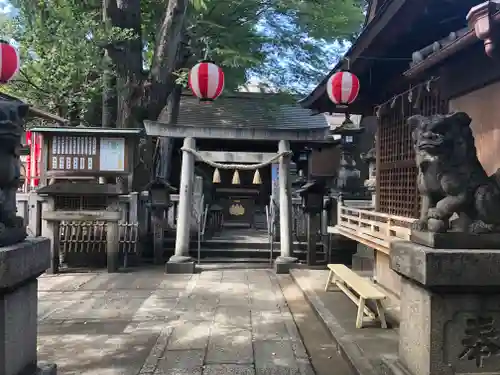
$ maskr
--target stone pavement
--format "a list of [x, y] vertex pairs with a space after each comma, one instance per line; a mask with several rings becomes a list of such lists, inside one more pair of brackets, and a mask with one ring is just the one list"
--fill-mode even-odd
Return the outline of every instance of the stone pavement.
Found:
[[358, 374], [369, 375], [387, 374], [386, 370], [381, 361], [383, 356], [395, 358], [398, 352], [398, 328], [381, 329], [379, 322], [371, 322], [365, 319], [364, 327], [360, 329], [355, 328], [355, 323], [357, 312], [357, 306], [341, 291], [333, 287], [327, 292], [323, 291], [328, 275], [328, 270], [293, 269], [290, 273], [291, 277], [300, 288], [337, 343], [341, 352]]
[[298, 332], [276, 277], [271, 270], [257, 269], [209, 270], [196, 275], [165, 275], [162, 270], [150, 268], [121, 274], [93, 273], [66, 274], [42, 276], [39, 280], [39, 361], [54, 362], [59, 366], [59, 374], [140, 375], [222, 375], [226, 374], [241, 375], [310, 375], [314, 374]]

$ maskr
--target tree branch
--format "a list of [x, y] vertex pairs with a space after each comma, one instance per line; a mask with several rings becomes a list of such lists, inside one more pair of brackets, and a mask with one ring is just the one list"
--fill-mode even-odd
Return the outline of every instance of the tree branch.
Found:
[[162, 24], [158, 32], [156, 39], [156, 46], [153, 57], [150, 75], [151, 79], [151, 83], [148, 107], [148, 118], [156, 121], [175, 86], [175, 80], [172, 73], [175, 71], [179, 48], [182, 38], [182, 32], [188, 4], [188, 0], [169, 0]]
[[28, 84], [39, 91], [44, 93], [48, 95], [52, 95], [53, 94], [48, 91], [43, 89], [32, 81], [28, 75], [22, 70], [19, 70], [20, 74], [23, 76], [24, 80], [25, 81], [17, 80], [17, 81], [26, 83], [27, 84]]

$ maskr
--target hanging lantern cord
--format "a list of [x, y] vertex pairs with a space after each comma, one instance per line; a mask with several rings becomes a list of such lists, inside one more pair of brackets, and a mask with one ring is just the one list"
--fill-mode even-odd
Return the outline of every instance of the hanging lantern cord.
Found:
[[274, 156], [268, 160], [264, 162], [256, 164], [221, 164], [205, 158], [199, 153], [195, 150], [188, 148], [182, 147], [181, 151], [189, 152], [198, 159], [198, 160], [207, 164], [214, 168], [226, 170], [251, 170], [260, 169], [269, 165], [273, 164], [279, 160], [283, 156], [288, 156], [292, 154], [291, 150], [278, 153]]
[[209, 59], [210, 51], [210, 45], [208, 40], [207, 38], [204, 40], [205, 44], [205, 48], [204, 59], [205, 61]]
[[344, 59], [347, 63], [347, 71], [350, 71], [350, 59], [349, 57], [345, 57]]

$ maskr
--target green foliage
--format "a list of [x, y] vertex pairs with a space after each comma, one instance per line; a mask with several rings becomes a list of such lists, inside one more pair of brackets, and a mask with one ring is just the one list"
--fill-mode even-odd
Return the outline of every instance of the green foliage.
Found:
[[13, 5], [19, 8], [18, 16], [2, 20], [2, 27], [5, 36], [13, 39], [18, 43], [22, 64], [20, 74], [16, 80], [5, 86], [5, 90], [34, 104], [55, 111], [63, 116], [78, 117], [86, 112], [89, 104], [101, 93], [101, 75], [103, 59], [102, 45], [112, 40], [129, 38], [130, 34], [127, 30], [115, 29], [105, 32], [101, 22], [99, 12], [93, 8], [82, 12], [82, 7], [76, 6], [79, 0], [40, 1], [12, 1]]
[[[272, 88], [290, 93], [303, 93], [325, 73], [343, 49], [343, 41], [352, 39], [359, 30], [363, 17], [362, 9], [365, 2], [358, 0], [191, 0], [184, 25], [188, 36], [190, 57], [185, 67], [176, 72], [177, 81], [185, 84], [188, 68], [207, 56], [223, 67], [226, 78], [226, 90], [234, 89], [245, 82], [252, 76], [259, 77]], [[98, 101], [102, 91], [103, 47], [108, 43], [133, 38], [133, 32], [121, 29], [105, 30], [102, 20], [102, 0], [11, 0], [12, 5], [18, 10], [17, 16], [8, 20], [0, 19], [5, 36], [13, 38], [19, 45], [22, 58], [22, 68], [18, 80], [6, 86], [10, 94], [24, 98], [35, 105], [56, 111], [63, 116], [82, 115], [89, 107], [89, 103]], [[169, 0], [141, 0], [142, 35], [144, 46], [144, 67], [146, 71], [150, 68], [157, 30], [162, 21]]]

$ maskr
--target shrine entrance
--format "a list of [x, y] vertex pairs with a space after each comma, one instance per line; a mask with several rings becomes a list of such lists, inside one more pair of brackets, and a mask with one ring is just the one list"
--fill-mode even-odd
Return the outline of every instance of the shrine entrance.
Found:
[[[196, 158], [196, 169], [201, 172], [208, 182], [212, 182], [211, 187], [205, 193], [206, 201], [210, 200], [211, 205], [220, 206], [223, 218], [223, 230], [230, 228], [243, 228], [259, 230], [266, 230], [266, 208], [269, 204], [272, 192], [271, 175], [271, 166], [267, 165], [255, 170], [233, 170], [216, 168]], [[277, 154], [269, 153], [200, 151], [199, 153], [208, 160], [220, 163], [223, 167], [230, 166], [236, 162], [248, 166], [254, 163], [268, 160]]]
[[[229, 233], [234, 230], [266, 233], [271, 215], [276, 223], [275, 239], [280, 242], [274, 247], [279, 265], [297, 262], [292, 253], [292, 207], [290, 170], [292, 145], [299, 149], [312, 142], [325, 141], [328, 131], [328, 124], [323, 116], [310, 116], [309, 112], [293, 104], [288, 104], [277, 94], [252, 92], [242, 93], [229, 94], [203, 106], [196, 97], [184, 95], [180, 103], [179, 115], [175, 125], [167, 118], [156, 121], [144, 121], [146, 133], [150, 136], [163, 138], [162, 144], [170, 144], [160, 156], [168, 171], [161, 174], [179, 193], [172, 196], [172, 206], [167, 217], [157, 217], [158, 226], [165, 222], [169, 229], [168, 246], [159, 249], [159, 261], [164, 255], [171, 256], [166, 267], [168, 272], [193, 272], [193, 258], [212, 238]], [[214, 222], [219, 227], [207, 233]], [[271, 195], [275, 197], [273, 205], [269, 204]], [[163, 243], [154, 235], [154, 243]]]
[[[277, 164], [279, 171], [279, 186], [277, 194], [279, 202], [272, 214], [279, 223], [279, 247], [280, 255], [274, 264], [283, 272], [287, 272], [290, 265], [298, 260], [292, 255], [292, 207], [290, 174], [291, 152], [290, 141], [324, 140], [326, 132], [326, 128], [310, 129], [306, 131], [288, 130], [276, 128], [253, 129], [245, 128], [232, 129], [217, 127], [188, 127], [145, 121], [146, 131], [149, 135], [183, 139], [179, 189], [178, 209], [175, 232], [175, 252], [166, 265], [167, 272], [176, 273], [194, 272], [194, 262], [190, 255], [191, 231], [194, 211], [198, 221], [203, 222], [203, 216], [198, 214], [204, 209], [193, 207], [195, 167], [197, 163], [210, 167], [213, 172], [211, 185], [216, 197], [223, 197], [226, 203], [220, 207], [223, 219], [228, 219], [228, 224], [251, 227], [257, 212], [264, 214], [264, 223], [268, 220], [270, 212], [262, 213], [262, 203], [266, 203], [271, 183], [270, 171], [273, 164]], [[220, 142], [224, 140], [244, 142], [247, 146], [265, 145], [268, 149], [274, 144], [276, 152], [224, 151], [206, 151], [199, 148], [211, 142]], [[262, 173], [265, 173], [267, 184], [253, 184], [258, 180], [262, 181]], [[246, 179], [251, 179], [250, 187], [243, 186]], [[239, 187], [228, 187], [227, 181], [230, 177], [231, 184]], [[227, 183], [222, 184], [224, 178]]]

